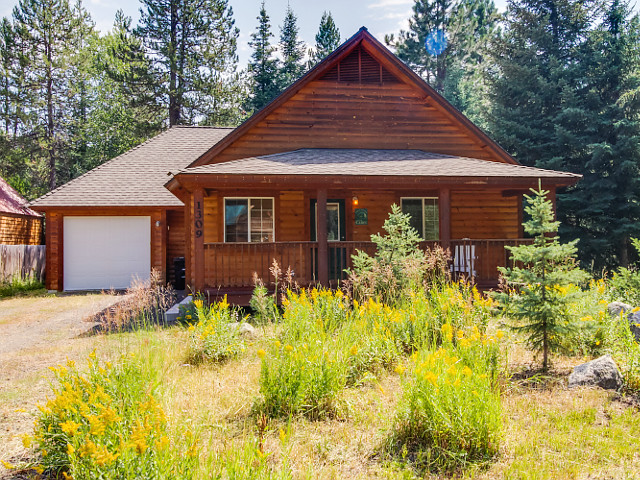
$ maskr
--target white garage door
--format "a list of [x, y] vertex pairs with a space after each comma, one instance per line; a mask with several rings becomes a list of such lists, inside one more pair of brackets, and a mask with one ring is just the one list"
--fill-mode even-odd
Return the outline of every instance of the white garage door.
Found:
[[64, 291], [75, 290], [124, 289], [130, 286], [133, 279], [138, 278], [142, 280], [148, 279], [150, 274], [150, 216], [94, 216], [78, 217], [66, 216], [64, 220], [63, 241], [64, 245]]

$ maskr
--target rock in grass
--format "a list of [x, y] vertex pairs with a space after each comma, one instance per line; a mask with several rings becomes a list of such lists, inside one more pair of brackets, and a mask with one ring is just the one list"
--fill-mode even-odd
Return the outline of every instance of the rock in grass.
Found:
[[640, 311], [637, 311], [628, 315], [629, 326], [632, 334], [634, 335], [636, 342], [640, 342]]
[[255, 338], [259, 336], [258, 332], [253, 326], [248, 323], [244, 322], [236, 322], [229, 324], [230, 329], [231, 328], [237, 329], [238, 333], [242, 336], [248, 338]]
[[619, 301], [615, 301], [608, 304], [607, 309], [610, 316], [614, 317], [618, 317], [621, 312], [626, 313], [632, 310], [632, 306]]
[[575, 367], [569, 378], [569, 388], [580, 386], [597, 386], [606, 389], [610, 389], [617, 390], [622, 386], [623, 382], [621, 375], [616, 364], [610, 355], [606, 355], [597, 359]]

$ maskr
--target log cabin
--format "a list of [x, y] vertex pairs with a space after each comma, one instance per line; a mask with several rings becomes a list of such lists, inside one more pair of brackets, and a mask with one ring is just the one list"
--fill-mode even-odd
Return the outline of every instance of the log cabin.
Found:
[[27, 206], [27, 201], [0, 176], [0, 245], [41, 245], [43, 234], [43, 216]]
[[497, 267], [508, 262], [504, 247], [526, 241], [522, 236], [522, 194], [540, 183], [554, 199], [556, 189], [575, 184], [580, 175], [522, 166], [381, 44], [363, 27], [339, 48], [237, 128], [175, 127], [36, 200], [32, 206], [46, 215], [47, 287], [58, 290], [125, 288], [134, 276], [145, 278], [155, 268], [163, 279], [172, 280], [173, 259], [184, 256], [187, 289], [242, 296], [252, 289], [254, 273], [267, 280], [273, 259], [283, 268], [291, 267], [299, 285], [329, 285], [342, 279], [356, 249], [372, 251], [371, 234], [379, 232], [394, 203], [402, 207], [425, 242], [438, 242], [453, 253], [452, 270], [489, 287], [498, 281]]

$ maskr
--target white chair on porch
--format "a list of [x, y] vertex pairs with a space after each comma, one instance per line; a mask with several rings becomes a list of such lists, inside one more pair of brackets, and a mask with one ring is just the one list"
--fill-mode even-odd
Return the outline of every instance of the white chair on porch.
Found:
[[453, 274], [462, 274], [468, 277], [476, 277], [475, 262], [476, 257], [475, 254], [475, 245], [467, 244], [456, 245], [454, 249], [454, 256], [451, 268]]

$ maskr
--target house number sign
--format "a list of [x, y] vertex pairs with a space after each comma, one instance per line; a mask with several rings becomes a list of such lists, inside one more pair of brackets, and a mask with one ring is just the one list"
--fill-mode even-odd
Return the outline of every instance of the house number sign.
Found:
[[194, 208], [194, 217], [195, 237], [198, 238], [203, 235], [203, 218], [202, 201], [196, 201]]

